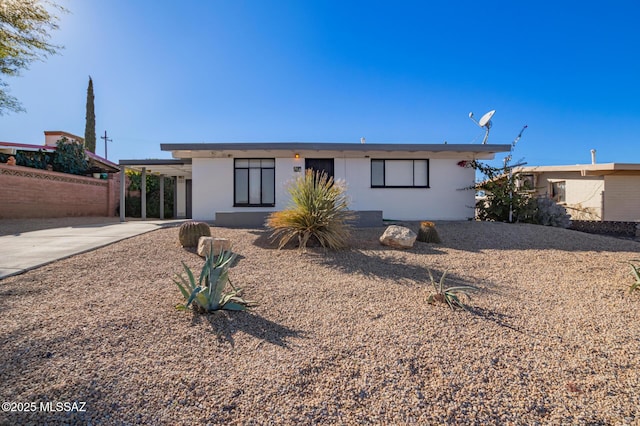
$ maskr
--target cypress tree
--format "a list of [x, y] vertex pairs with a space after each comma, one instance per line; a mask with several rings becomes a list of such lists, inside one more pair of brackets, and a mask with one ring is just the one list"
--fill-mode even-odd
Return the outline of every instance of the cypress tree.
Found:
[[89, 81], [87, 90], [86, 111], [86, 115], [85, 134], [84, 136], [86, 149], [95, 154], [96, 146], [95, 118], [94, 103], [94, 99], [93, 84], [91, 76], [89, 76]]

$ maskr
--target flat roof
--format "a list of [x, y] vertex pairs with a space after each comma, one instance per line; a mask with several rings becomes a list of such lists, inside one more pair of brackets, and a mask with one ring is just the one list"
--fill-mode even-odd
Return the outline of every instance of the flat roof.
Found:
[[141, 172], [144, 167], [149, 174], [156, 174], [168, 176], [183, 176], [190, 178], [192, 174], [191, 165], [192, 161], [189, 157], [185, 159], [157, 159], [129, 160], [125, 159], [119, 161], [119, 165], [129, 169]]
[[597, 163], [595, 164], [558, 165], [556, 166], [533, 166], [521, 167], [514, 169], [520, 172], [529, 173], [541, 173], [564, 172], [577, 172], [584, 176], [594, 176], [614, 174], [633, 174], [640, 173], [640, 163]]
[[360, 152], [373, 151], [402, 151], [413, 152], [417, 151], [432, 152], [474, 152], [493, 153], [510, 151], [512, 145], [508, 144], [423, 144], [401, 143], [334, 143], [312, 142], [239, 142], [237, 143], [167, 143], [161, 144], [161, 150], [166, 151], [210, 151], [263, 150], [287, 150], [344, 151], [356, 151]]

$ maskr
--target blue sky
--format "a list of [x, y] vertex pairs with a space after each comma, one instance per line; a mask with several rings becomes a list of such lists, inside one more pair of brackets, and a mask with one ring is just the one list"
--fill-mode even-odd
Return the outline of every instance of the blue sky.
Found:
[[[107, 130], [113, 141], [108, 145], [109, 160], [170, 157], [159, 149], [160, 142], [259, 142], [282, 141], [358, 143], [362, 136], [370, 143], [481, 143], [484, 132], [467, 117], [472, 110], [477, 118], [495, 108], [489, 143], [511, 143], [525, 123], [528, 127], [514, 152], [514, 160], [524, 159], [531, 165], [589, 163], [591, 147], [597, 149], [598, 162], [640, 162], [640, 1], [585, 2], [435, 1], [378, 2], [374, 1], [234, 0], [57, 0], [71, 12], [60, 17], [60, 30], [53, 33], [52, 42], [66, 46], [58, 55], [34, 64], [18, 78], [5, 79], [28, 112], [0, 116], [0, 141], [42, 144], [44, 130], [63, 130], [83, 136], [88, 75], [94, 79], [97, 136]], [[104, 155], [104, 143], [98, 138], [97, 154]]]

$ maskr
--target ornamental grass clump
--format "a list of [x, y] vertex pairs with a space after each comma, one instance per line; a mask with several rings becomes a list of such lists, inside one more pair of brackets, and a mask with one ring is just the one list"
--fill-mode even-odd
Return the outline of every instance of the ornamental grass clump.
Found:
[[335, 181], [324, 172], [315, 171], [308, 169], [304, 176], [298, 177], [288, 189], [291, 196], [291, 204], [289, 208], [272, 213], [268, 218], [266, 224], [272, 231], [271, 238], [278, 241], [278, 247], [283, 248], [292, 238], [297, 238], [299, 250], [305, 250], [310, 239], [315, 239], [322, 247], [332, 249], [347, 248], [351, 232], [351, 227], [347, 222], [355, 218], [353, 212], [348, 209], [348, 202], [345, 192], [346, 188], [341, 181]]
[[470, 292], [477, 291], [479, 288], [470, 285], [449, 287], [445, 288], [444, 283], [447, 272], [445, 270], [437, 284], [430, 270], [428, 270], [429, 277], [432, 285], [435, 289], [435, 293], [430, 294], [428, 298], [428, 303], [433, 304], [437, 302], [442, 303], [447, 303], [452, 310], [458, 307], [468, 311], [468, 307], [460, 300], [460, 295], [464, 296], [469, 299], [471, 299]]
[[[212, 248], [206, 259], [197, 283], [191, 270], [182, 262], [187, 278], [179, 274], [174, 281], [185, 299], [186, 303], [177, 305], [176, 309], [183, 310], [193, 309], [196, 313], [209, 313], [219, 310], [227, 310], [240, 311], [245, 310], [253, 306], [252, 302], [244, 300], [241, 296], [242, 289], [235, 288], [229, 279], [229, 267], [236, 258], [236, 254], [229, 251], [222, 251], [216, 258]], [[231, 287], [232, 291], [224, 292], [227, 282]]]

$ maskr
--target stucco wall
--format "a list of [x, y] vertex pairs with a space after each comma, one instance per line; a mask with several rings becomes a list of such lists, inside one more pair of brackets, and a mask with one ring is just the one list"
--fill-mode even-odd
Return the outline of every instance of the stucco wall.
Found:
[[[462, 220], [473, 217], [474, 191], [462, 189], [473, 185], [475, 173], [473, 169], [460, 167], [456, 164], [460, 159], [430, 159], [430, 188], [371, 188], [370, 173], [370, 158], [336, 158], [334, 162], [335, 179], [345, 179], [347, 186], [347, 191], [353, 210], [383, 210], [383, 218], [401, 220]], [[233, 207], [233, 158], [194, 158], [192, 163], [193, 171], [193, 218], [197, 220], [215, 220], [215, 212], [252, 211], [272, 211], [285, 209], [290, 202], [286, 184], [298, 175], [293, 168], [299, 165], [304, 171], [304, 158], [276, 158], [275, 174], [276, 184], [276, 207]]]
[[579, 172], [568, 172], [564, 173], [542, 173], [538, 176], [536, 186], [539, 195], [550, 195], [550, 182], [555, 181], [566, 181], [566, 201], [563, 205], [567, 209], [567, 213], [571, 215], [572, 219], [579, 220], [602, 220], [602, 193], [604, 190], [604, 179], [600, 176], [588, 176], [582, 177]]
[[0, 164], [0, 218], [42, 218], [76, 216], [115, 216], [118, 203], [119, 175], [109, 175], [109, 179], [105, 180], [25, 167]]
[[626, 176], [613, 175], [609, 176], [605, 176], [605, 205], [604, 220], [611, 221], [640, 221], [640, 176]]

